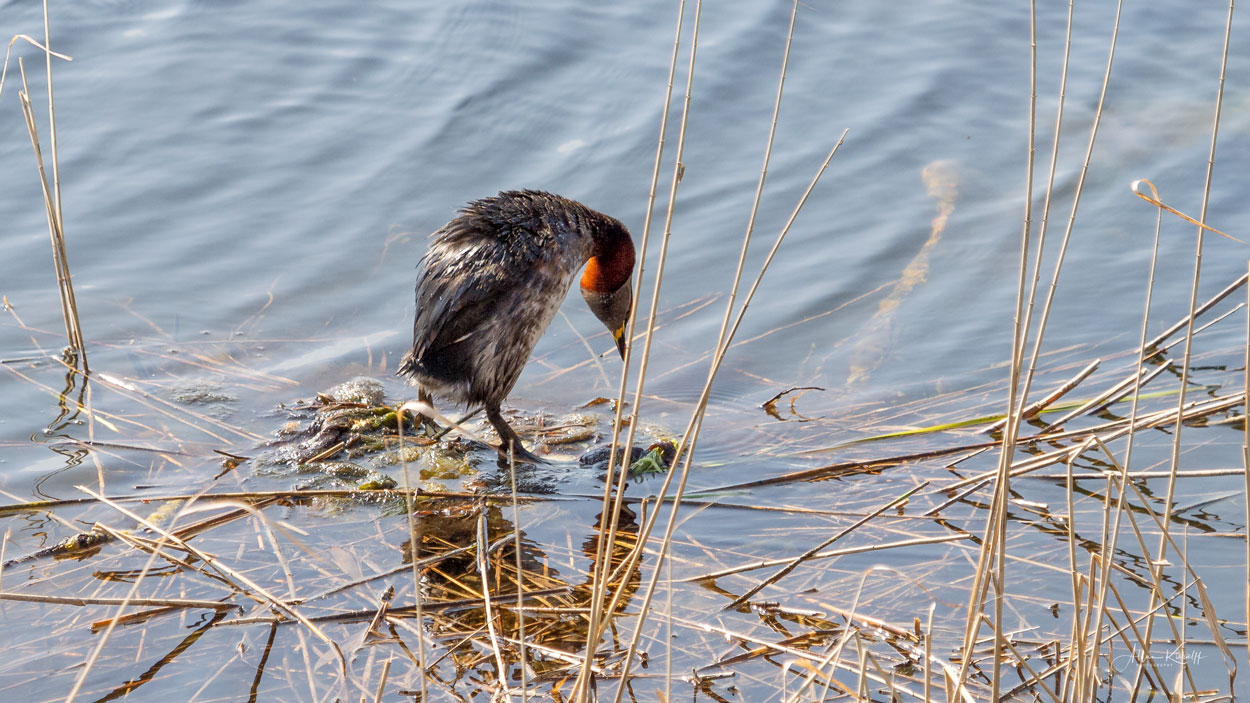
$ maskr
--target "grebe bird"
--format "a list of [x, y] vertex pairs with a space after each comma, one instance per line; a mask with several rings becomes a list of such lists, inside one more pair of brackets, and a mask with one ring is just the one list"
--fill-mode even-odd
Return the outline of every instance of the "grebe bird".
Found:
[[577, 272], [586, 266], [579, 285], [587, 305], [610, 332], [623, 359], [625, 348], [625, 327], [632, 305], [631, 282], [635, 251], [629, 232], [619, 221], [572, 200], [538, 190], [508, 191], [467, 204], [457, 217], [432, 234], [430, 247], [418, 266], [413, 348], [402, 360], [397, 371], [419, 387], [419, 399], [429, 403], [433, 394], [462, 405], [481, 406], [501, 440], [501, 461], [511, 451], [519, 461], [541, 462], [526, 449], [500, 413], [500, 405], [516, 382], [535, 345], [563, 301]]

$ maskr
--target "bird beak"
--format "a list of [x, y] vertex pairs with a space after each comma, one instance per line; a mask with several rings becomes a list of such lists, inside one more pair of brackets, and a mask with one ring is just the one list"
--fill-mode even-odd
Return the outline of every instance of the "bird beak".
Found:
[[626, 344], [626, 337], [625, 335], [626, 323], [622, 322], [619, 328], [613, 332], [613, 337], [622, 360], [625, 358]]
[[626, 331], [632, 303], [631, 287], [628, 281], [613, 293], [603, 293], [582, 287], [583, 297], [591, 310], [609, 331], [623, 360], [627, 343]]

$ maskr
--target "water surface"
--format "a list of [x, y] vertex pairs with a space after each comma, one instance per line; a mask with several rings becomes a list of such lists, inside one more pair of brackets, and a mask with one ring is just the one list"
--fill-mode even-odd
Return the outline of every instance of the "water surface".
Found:
[[[206, 413], [265, 438], [281, 423], [272, 410], [359, 374], [382, 379], [394, 399], [411, 394], [392, 374], [411, 336], [413, 274], [427, 237], [464, 202], [509, 188], [542, 188], [584, 201], [642, 233], [676, 18], [674, 3], [358, 3], [95, 2], [52, 4], [52, 47], [74, 58], [54, 65], [65, 232], [92, 368], [175, 404], [200, 383], [213, 392]], [[826, 153], [845, 128], [848, 138], [799, 216], [760, 288], [713, 390], [693, 484], [723, 486], [841, 459], [845, 452], [801, 453], [897, 427], [959, 420], [999, 410], [1005, 394], [1025, 197], [1029, 62], [1027, 10], [1007, 3], [804, 3], [799, 10], [782, 109], [747, 272], [751, 277]], [[1195, 215], [1200, 209], [1227, 7], [1208, 2], [1126, 7], [1104, 112], [1046, 337], [1043, 376], [1052, 385], [1099, 355], [1120, 375], [1137, 340], [1155, 210], [1129, 192], [1131, 180], [1150, 177], [1170, 204]], [[677, 200], [642, 413], [649, 422], [679, 433], [704, 382], [764, 154], [790, 5], [739, 1], [704, 6]], [[119, 488], [201, 486], [217, 468], [193, 462], [160, 471], [53, 443], [58, 436], [122, 441], [178, 433], [163, 416], [114, 432], [57, 407], [65, 371], [48, 359], [63, 343], [44, 212], [12, 64], [0, 100], [0, 222], [4, 222], [0, 290], [14, 310], [0, 319], [0, 486], [16, 500], [75, 498], [102, 473]], [[518, 409], [560, 413], [616, 390], [619, 367], [607, 337], [575, 294], [541, 340], [510, 401]], [[1056, 239], [1066, 228], [1106, 64], [1112, 7], [1077, 7], [1043, 286], [1049, 279]], [[1250, 58], [1244, 17], [1236, 17], [1207, 221], [1236, 235], [1244, 218], [1244, 174], [1250, 150]], [[1039, 7], [1038, 130], [1034, 226], [1039, 225], [1058, 94], [1066, 6]], [[1152, 331], [1171, 323], [1188, 309], [1194, 228], [1165, 218]], [[738, 532], [787, 534], [788, 523], [741, 528], [742, 515], [711, 515], [693, 528], [706, 546], [770, 554], [790, 538], [742, 546]], [[901, 474], [818, 485], [822, 502], [874, 506], [922, 478]], [[1209, 234], [1200, 290], [1209, 295], [1245, 271], [1246, 247]], [[925, 189], [924, 170], [936, 163], [955, 192], [942, 235], [930, 240], [939, 202]], [[1236, 432], [1204, 438], [1196, 467], [1240, 465]], [[778, 422], [758, 406], [792, 386], [818, 386], [795, 405], [807, 422]], [[10, 2], [0, 8], [5, 31], [43, 36], [37, 4]], [[1213, 363], [1235, 364], [1243, 333], [1233, 319], [1206, 337]], [[1204, 523], [1244, 534], [1242, 495], [1215, 507]], [[64, 696], [65, 682], [27, 682], [29, 663], [10, 670], [21, 690], [40, 700]], [[38, 115], [47, 115], [41, 57], [20, 44]], [[186, 431], [187, 445], [249, 451], [257, 440]], [[811, 495], [806, 484], [750, 495], [750, 503], [782, 503]], [[1194, 559], [1228, 571], [1235, 549], [1194, 545]], [[662, 204], [656, 213], [643, 305], [654, 283]], [[34, 517], [19, 541], [36, 549], [52, 527]], [[673, 113], [660, 190], [670, 181], [678, 138]], [[1218, 594], [1230, 620], [1242, 620], [1239, 588]], [[542, 522], [531, 535], [563, 542], [567, 529]], [[672, 102], [679, 108], [689, 59], [682, 53]], [[575, 508], [579, 542], [596, 509]], [[598, 490], [594, 479], [570, 476], [567, 490]], [[1063, 503], [1059, 491], [1038, 487], [1030, 499]], [[98, 389], [92, 400], [144, 412]], [[1160, 435], [1148, 463], [1165, 458], [1169, 439]], [[1195, 492], [1236, 490], [1233, 480]], [[919, 555], [888, 557], [902, 568]], [[859, 448], [850, 457], [892, 451]]]

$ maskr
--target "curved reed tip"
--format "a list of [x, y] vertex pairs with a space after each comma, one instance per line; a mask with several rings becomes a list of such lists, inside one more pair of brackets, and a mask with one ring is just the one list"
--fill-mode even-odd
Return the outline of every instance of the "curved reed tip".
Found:
[[[1140, 197], [1149, 200], [1154, 199], [1158, 200], [1158, 192], [1152, 181], [1143, 178], [1134, 180], [1130, 185], [1132, 192]], [[1143, 186], [1149, 189], [1150, 195], [1148, 196], [1143, 190]]]
[[402, 404], [398, 409], [399, 412], [405, 412], [417, 415], [435, 415], [436, 412], [432, 406], [426, 402], [410, 400]]

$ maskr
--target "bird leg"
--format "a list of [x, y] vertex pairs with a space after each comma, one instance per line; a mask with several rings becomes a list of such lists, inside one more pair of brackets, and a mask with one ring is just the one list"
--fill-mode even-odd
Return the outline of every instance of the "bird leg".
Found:
[[506, 464], [508, 460], [510, 447], [514, 458], [517, 462], [532, 463], [545, 463], [543, 460], [526, 450], [515, 432], [502, 417], [499, 406], [486, 406], [485, 410], [487, 418], [501, 439], [500, 445], [497, 449], [501, 459], [501, 463]]

